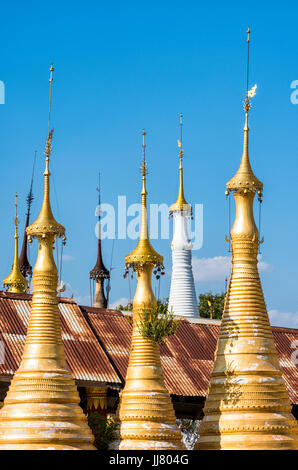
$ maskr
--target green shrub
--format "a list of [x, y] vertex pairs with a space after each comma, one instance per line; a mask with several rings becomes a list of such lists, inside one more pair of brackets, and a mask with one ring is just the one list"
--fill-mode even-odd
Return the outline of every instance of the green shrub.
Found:
[[160, 303], [156, 308], [148, 309], [144, 309], [143, 313], [138, 321], [138, 328], [141, 335], [146, 338], [149, 339], [158, 344], [162, 344], [168, 336], [175, 334], [179, 326], [180, 322], [175, 320], [173, 313], [168, 311], [168, 305]]
[[102, 416], [96, 412], [91, 412], [88, 416], [88, 423], [90, 427], [95, 438], [94, 444], [98, 450], [108, 450], [109, 445], [114, 439], [116, 435], [116, 424], [113, 419], [106, 418]]

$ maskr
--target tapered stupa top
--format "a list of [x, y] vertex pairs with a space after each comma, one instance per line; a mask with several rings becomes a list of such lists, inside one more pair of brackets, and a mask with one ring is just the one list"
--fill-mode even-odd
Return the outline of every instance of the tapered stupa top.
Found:
[[229, 180], [226, 186], [227, 190], [227, 194], [231, 191], [236, 191], [241, 189], [249, 191], [257, 192], [261, 196], [263, 188], [263, 184], [254, 174], [250, 164], [249, 155], [249, 135], [248, 118], [249, 112], [251, 105], [250, 99], [255, 96], [256, 92], [257, 85], [254, 85], [250, 90], [248, 89], [249, 69], [249, 56], [250, 34], [250, 30], [248, 27], [247, 34], [248, 34], [247, 41], [248, 46], [247, 59], [247, 74], [246, 93], [246, 97], [244, 103], [245, 118], [244, 135], [243, 152], [241, 162], [239, 168], [237, 172], [232, 179]]
[[35, 151], [33, 169], [32, 173], [30, 189], [27, 198], [27, 209], [25, 229], [24, 234], [22, 248], [21, 253], [19, 259], [19, 263], [20, 269], [24, 277], [32, 275], [32, 267], [28, 259], [27, 248], [27, 235], [26, 230], [29, 225], [31, 210], [31, 206], [34, 199], [33, 192], [33, 183], [36, 158], [37, 151]]
[[101, 215], [101, 211], [100, 188], [100, 175], [99, 178], [99, 187], [97, 188], [98, 194], [98, 236], [98, 242], [97, 259], [96, 263], [94, 267], [90, 272], [90, 279], [94, 279], [96, 281], [100, 279], [109, 279], [110, 277], [110, 273], [103, 263], [101, 245], [101, 233], [100, 229]]
[[143, 143], [142, 147], [143, 151], [143, 156], [141, 168], [142, 182], [142, 189], [141, 193], [142, 205], [142, 212], [141, 219], [140, 236], [138, 244], [135, 250], [129, 255], [125, 257], [126, 267], [132, 267], [136, 269], [146, 264], [152, 264], [158, 266], [163, 266], [163, 257], [156, 252], [153, 248], [150, 242], [148, 232], [147, 205], [147, 195], [146, 184], [147, 166], [145, 156], [145, 138], [146, 132], [143, 130], [142, 134], [143, 138]]
[[183, 158], [184, 154], [182, 144], [183, 143], [182, 136], [182, 131], [183, 123], [182, 119], [184, 115], [180, 114], [180, 140], [178, 140], [179, 154], [180, 163], [179, 168], [179, 189], [177, 201], [170, 207], [170, 215], [174, 212], [180, 212], [189, 213], [193, 212], [191, 207], [187, 202], [184, 195], [183, 178]]
[[53, 74], [54, 69], [51, 64], [50, 71], [50, 80], [49, 78], [50, 86], [49, 111], [48, 128], [48, 136], [44, 153], [46, 157], [46, 166], [44, 174], [44, 197], [42, 207], [39, 215], [36, 221], [27, 228], [27, 234], [29, 238], [34, 237], [50, 235], [57, 237], [61, 237], [65, 238], [65, 228], [55, 220], [52, 211], [50, 201], [50, 174], [49, 165], [53, 133], [53, 129], [50, 131], [51, 105]]
[[18, 258], [18, 226], [17, 203], [17, 199], [18, 197], [16, 193], [15, 200], [15, 234], [14, 238], [15, 242], [14, 253], [14, 260], [12, 270], [9, 276], [3, 280], [3, 285], [7, 288], [8, 292], [23, 293], [27, 290], [28, 285], [27, 281], [20, 271], [19, 263]]

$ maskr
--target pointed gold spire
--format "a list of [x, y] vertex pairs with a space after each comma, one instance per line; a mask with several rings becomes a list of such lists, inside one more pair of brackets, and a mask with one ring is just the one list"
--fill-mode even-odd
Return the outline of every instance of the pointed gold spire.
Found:
[[49, 168], [50, 157], [51, 153], [52, 141], [54, 129], [50, 130], [51, 112], [52, 91], [53, 75], [54, 68], [52, 64], [50, 70], [50, 77], [49, 81], [50, 85], [49, 111], [48, 126], [48, 137], [47, 139], [44, 153], [46, 158], [46, 166], [44, 174], [44, 195], [42, 207], [39, 215], [36, 221], [27, 228], [27, 234], [30, 242], [33, 236], [37, 237], [44, 234], [51, 234], [56, 237], [62, 237], [65, 242], [65, 228], [55, 220], [52, 211], [50, 201], [50, 176], [51, 174]]
[[170, 207], [170, 215], [174, 212], [185, 212], [189, 213], [193, 212], [191, 207], [187, 202], [184, 195], [183, 178], [183, 159], [184, 155], [183, 148], [182, 132], [183, 122], [183, 116], [184, 115], [180, 114], [180, 140], [178, 140], [179, 154], [180, 165], [179, 166], [179, 189], [177, 201]]
[[142, 133], [143, 139], [143, 143], [142, 147], [143, 151], [143, 156], [141, 168], [142, 181], [141, 202], [142, 206], [141, 211], [141, 219], [140, 236], [138, 244], [136, 248], [130, 255], [126, 256], [126, 264], [130, 266], [138, 266], [146, 263], [159, 264], [163, 265], [163, 257], [156, 252], [153, 248], [150, 242], [148, 232], [147, 205], [146, 175], [148, 174], [145, 155], [145, 151], [146, 147], [145, 140], [146, 133], [144, 129]]
[[156, 307], [156, 301], [152, 289], [151, 281], [153, 266], [159, 271], [163, 268], [163, 257], [156, 252], [151, 246], [148, 235], [146, 178], [147, 170], [145, 158], [145, 131], [143, 131], [143, 159], [141, 168], [142, 180], [142, 216], [139, 242], [136, 249], [126, 257], [126, 269], [132, 268], [136, 272], [137, 278], [137, 287], [133, 302], [133, 330], [129, 362], [125, 384], [120, 403], [121, 437], [120, 450], [173, 450], [183, 448], [181, 441], [181, 434], [175, 423], [176, 418], [170, 396], [165, 386], [160, 358], [159, 345], [142, 336], [138, 326], [141, 319]]
[[27, 281], [21, 272], [19, 267], [18, 252], [18, 223], [17, 204], [18, 196], [16, 193], [15, 198], [15, 221], [14, 219], [15, 226], [15, 230], [14, 241], [15, 239], [14, 248], [14, 260], [12, 270], [9, 276], [3, 280], [3, 284], [7, 289], [8, 292], [19, 293], [23, 293], [27, 291], [28, 285]]
[[[197, 450], [293, 450], [298, 448], [297, 431], [297, 422], [291, 412], [291, 406], [280, 366], [257, 267], [258, 261], [259, 233], [254, 220], [253, 207], [256, 192], [261, 191], [262, 185], [254, 176], [248, 161], [248, 152], [244, 149], [243, 167], [246, 171], [239, 172], [227, 185], [227, 189], [232, 191], [236, 202], [236, 215], [234, 224], [230, 234], [232, 253], [232, 268], [228, 286], [213, 370], [204, 409], [204, 416], [199, 429], [199, 439], [196, 445]], [[247, 91], [247, 106], [250, 98], [255, 93]]]
[[27, 233], [30, 238], [34, 236], [38, 239], [38, 254], [33, 273], [33, 294], [29, 321], [25, 345], [20, 366], [14, 376], [0, 413], [0, 450], [93, 450], [93, 437], [82, 409], [79, 405], [80, 400], [77, 389], [66, 362], [62, 340], [57, 295], [58, 274], [53, 255], [53, 245], [56, 237], [64, 237], [65, 229], [53, 217], [50, 201], [50, 183], [49, 159], [51, 152], [51, 144], [53, 132], [50, 128], [51, 97], [53, 77], [53, 69], [51, 65], [49, 118], [48, 135], [45, 152], [46, 160], [46, 169], [44, 175], [44, 198], [41, 211], [37, 221], [27, 228]]
[[251, 106], [250, 98], [255, 97], [257, 85], [254, 85], [250, 91], [249, 88], [249, 62], [250, 40], [250, 28], [247, 29], [247, 66], [246, 89], [246, 97], [244, 102], [245, 120], [244, 132], [243, 151], [241, 162], [239, 168], [234, 177], [229, 180], [226, 186], [227, 187], [226, 194], [230, 191], [235, 191], [239, 189], [245, 189], [258, 192], [259, 196], [262, 197], [263, 184], [254, 174], [252, 170], [249, 158], [249, 134], [248, 119]]

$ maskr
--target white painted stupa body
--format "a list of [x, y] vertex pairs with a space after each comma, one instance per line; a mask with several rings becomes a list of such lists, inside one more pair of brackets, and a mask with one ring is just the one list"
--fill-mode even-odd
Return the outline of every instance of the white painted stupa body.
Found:
[[171, 244], [172, 252], [172, 272], [170, 292], [169, 303], [169, 311], [175, 315], [190, 318], [195, 318], [199, 317], [198, 306], [192, 268], [192, 244], [189, 238], [190, 212], [184, 213], [180, 211], [173, 211], [173, 218], [174, 227], [173, 239]]
[[177, 201], [170, 207], [170, 212], [173, 216], [173, 239], [171, 244], [172, 252], [172, 274], [169, 301], [169, 311], [175, 315], [190, 318], [195, 318], [199, 317], [198, 309], [198, 305], [195, 288], [192, 266], [192, 244], [190, 241], [190, 223], [192, 212], [192, 208], [187, 202], [184, 196], [183, 183], [183, 167], [182, 162], [183, 158], [182, 141], [182, 115], [180, 115], [181, 139], [177, 142], [180, 149], [179, 154], [180, 163], [179, 170], [179, 189]]

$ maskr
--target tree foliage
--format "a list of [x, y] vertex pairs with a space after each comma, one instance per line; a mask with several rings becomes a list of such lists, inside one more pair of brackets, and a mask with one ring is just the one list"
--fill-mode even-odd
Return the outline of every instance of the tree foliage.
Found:
[[224, 306], [225, 297], [225, 293], [213, 294], [211, 292], [199, 295], [199, 304], [198, 308], [200, 317], [205, 318], [221, 319], [222, 317]]
[[90, 429], [91, 427], [92, 432], [95, 437], [94, 446], [99, 450], [108, 450], [109, 445], [114, 439], [116, 435], [116, 424], [113, 419], [106, 418], [102, 416], [96, 412], [91, 412], [88, 416], [88, 422]]
[[116, 310], [123, 311], [132, 311], [132, 303], [129, 303], [125, 306], [124, 306], [121, 304], [118, 305], [118, 307], [116, 307]]

